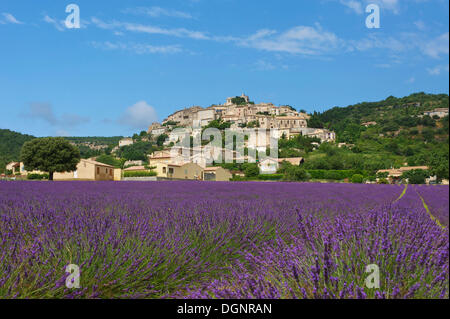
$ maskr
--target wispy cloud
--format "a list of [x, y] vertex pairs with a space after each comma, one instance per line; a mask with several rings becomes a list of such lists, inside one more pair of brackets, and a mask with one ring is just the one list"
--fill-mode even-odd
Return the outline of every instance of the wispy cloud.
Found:
[[169, 9], [162, 8], [157, 6], [152, 6], [154, 7], [146, 7], [128, 8], [123, 11], [124, 13], [135, 14], [146, 15], [151, 17], [156, 18], [163, 16], [178, 18], [191, 19], [192, 15], [188, 13], [180, 11]]
[[340, 0], [340, 3], [349, 8], [358, 14], [362, 14], [363, 12], [363, 7], [361, 2], [360, 1], [352, 0]]
[[323, 30], [321, 26], [317, 24], [315, 27], [307, 26], [297, 26], [280, 33], [274, 30], [261, 30], [250, 36], [236, 41], [240, 46], [253, 48], [265, 51], [276, 52], [281, 52], [293, 54], [310, 55], [315, 55], [332, 52], [339, 48], [343, 43], [334, 33]]
[[[358, 14], [363, 14], [367, 5], [370, 4], [377, 4], [383, 10], [389, 11], [397, 15], [400, 11], [400, 0], [338, 0], [341, 4], [349, 8], [354, 12]], [[419, 0], [415, 0], [415, 2], [422, 2]]]
[[129, 127], [135, 129], [144, 129], [148, 127], [152, 123], [157, 121], [158, 119], [156, 111], [153, 107], [149, 105], [144, 101], [140, 101], [135, 104], [127, 108], [120, 118], [118, 119], [118, 123]]
[[353, 40], [347, 41], [347, 49], [350, 51], [358, 50], [356, 51], [366, 51], [374, 49], [386, 49], [390, 51], [397, 52], [402, 52], [406, 47], [406, 43], [394, 37], [376, 34], [369, 34], [367, 37], [359, 40]]
[[[44, 15], [43, 21], [54, 26], [55, 28], [56, 29], [61, 32], [65, 31], [67, 28], [65, 22], [65, 20], [58, 20], [47, 15]], [[83, 19], [81, 19], [80, 24], [80, 28], [82, 29], [86, 29], [90, 23], [90, 22]]]
[[182, 51], [181, 47], [178, 45], [158, 46], [146, 44], [134, 43], [111, 42], [107, 41], [103, 42], [98, 42], [94, 41], [90, 43], [94, 48], [106, 50], [116, 50], [129, 51], [133, 52], [137, 54], [171, 54], [178, 53]]
[[105, 22], [95, 17], [90, 19], [94, 25], [102, 29], [110, 30], [114, 30], [119, 29], [125, 31], [140, 33], [165, 35], [183, 38], [190, 38], [200, 40], [206, 40], [211, 39], [205, 32], [195, 31], [183, 28], [162, 28], [157, 26], [149, 25], [138, 24], [134, 23], [113, 21], [111, 22]]
[[63, 21], [59, 21], [47, 15], [45, 15], [43, 19], [46, 23], [53, 25], [57, 30], [61, 32], [65, 30], [65, 22]]
[[87, 117], [82, 116], [75, 114], [71, 114], [67, 113], [57, 116], [54, 112], [52, 104], [43, 102], [31, 102], [28, 106], [22, 115], [27, 118], [35, 120], [40, 120], [53, 127], [59, 130], [72, 129], [91, 120]]
[[431, 75], [437, 76], [444, 72], [449, 72], [449, 64], [445, 65], [439, 65], [432, 68], [427, 68], [427, 72]]
[[448, 55], [449, 53], [449, 32], [447, 32], [425, 43], [424, 44], [422, 48], [423, 52], [427, 55], [433, 58], [440, 58], [441, 55]]
[[[339, 54], [358, 51], [362, 52], [376, 49], [380, 51], [384, 50], [388, 54], [399, 54], [407, 51], [439, 59], [443, 55], [448, 55], [448, 32], [436, 38], [429, 38], [426, 34], [413, 32], [390, 35], [379, 33], [372, 33], [362, 39], [344, 39], [332, 32], [324, 29], [320, 24], [309, 26], [302, 25], [293, 27], [284, 31], [269, 29], [261, 29], [247, 36], [223, 35], [214, 35], [207, 32], [192, 30], [184, 28], [168, 28], [152, 25], [127, 22], [113, 21], [106, 22], [93, 16], [90, 22], [98, 28], [112, 31], [115, 35], [123, 35], [130, 32], [154, 35], [162, 35], [180, 38], [228, 43], [241, 47], [251, 48], [263, 51], [308, 56], [333, 56]], [[175, 53], [181, 51], [180, 46], [156, 46], [103, 42], [103, 47], [109, 49], [133, 50], [137, 53]], [[390, 0], [384, 0], [379, 2], [392, 9], [398, 5], [398, 1]], [[96, 47], [102, 47], [101, 42], [95, 42]], [[350, 6], [359, 7], [346, 1]]]
[[24, 23], [16, 19], [12, 14], [8, 13], [2, 13], [1, 16], [3, 18], [0, 18], [0, 24], [24, 24]]

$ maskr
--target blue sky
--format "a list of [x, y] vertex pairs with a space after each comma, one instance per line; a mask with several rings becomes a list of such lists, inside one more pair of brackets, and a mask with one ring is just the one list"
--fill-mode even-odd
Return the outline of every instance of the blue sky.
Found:
[[[414, 92], [449, 93], [449, 0], [299, 0], [295, 1], [229, 0], [109, 1], [1, 0], [0, 8], [0, 127], [38, 136], [95, 136], [129, 135], [144, 129], [153, 121], [162, 119], [178, 109], [195, 105], [205, 106], [224, 102], [227, 97], [247, 93], [254, 102], [271, 102], [277, 105], [287, 104], [310, 111], [321, 111], [332, 107], [382, 99], [390, 95], [403, 96]], [[380, 5], [381, 29], [367, 29], [365, 22], [367, 15], [365, 8], [370, 2]], [[65, 9], [72, 2], [80, 7], [81, 29], [66, 29], [64, 22], [68, 14]]]

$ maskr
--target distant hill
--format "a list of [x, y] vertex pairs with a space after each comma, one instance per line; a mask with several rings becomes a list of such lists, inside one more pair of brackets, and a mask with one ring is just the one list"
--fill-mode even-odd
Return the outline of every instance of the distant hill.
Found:
[[21, 147], [26, 142], [35, 138], [34, 136], [28, 135], [23, 134], [6, 129], [0, 129], [0, 168], [2, 168], [6, 163], [19, 160]]
[[[364, 102], [344, 107], [335, 107], [321, 113], [314, 112], [308, 122], [308, 127], [327, 128], [336, 132], [337, 143], [346, 144], [342, 148], [337, 145], [329, 145], [325, 144], [315, 151], [311, 140], [300, 138], [287, 141], [279, 140], [279, 157], [296, 157], [300, 156], [305, 158], [305, 167], [309, 169], [330, 169], [334, 170], [351, 169], [359, 169], [373, 172], [379, 169], [403, 166], [406, 162], [409, 166], [428, 165], [442, 177], [448, 177], [449, 147], [449, 116], [443, 118], [424, 116], [424, 112], [438, 108], [449, 108], [449, 94], [428, 94], [421, 92], [400, 98], [391, 96], [381, 101], [375, 102]], [[71, 142], [77, 145], [83, 158], [109, 154], [122, 137], [65, 137]], [[0, 130], [0, 169], [9, 161], [18, 160], [23, 143], [35, 137], [6, 130]], [[122, 157], [145, 158], [148, 151], [149, 145], [136, 144], [133, 148], [131, 153]]]
[[390, 97], [378, 102], [364, 102], [344, 107], [335, 107], [322, 113], [313, 113], [308, 123], [309, 127], [327, 128], [336, 132], [337, 142], [346, 144], [351, 150], [341, 150], [335, 157], [331, 152], [313, 152], [305, 161], [310, 168], [351, 168], [358, 167], [371, 170], [401, 166], [407, 163], [411, 166], [426, 165], [440, 171], [439, 175], [448, 178], [449, 146], [449, 117], [440, 118], [424, 115], [424, 112], [438, 108], [449, 108], [449, 96], [445, 94], [436, 94], [416, 93], [402, 98]]
[[[12, 161], [19, 161], [21, 148], [24, 143], [35, 138], [34, 136], [23, 134], [6, 129], [0, 129], [0, 172], [6, 164]], [[107, 150], [109, 150], [116, 146], [123, 137], [119, 136], [114, 137], [64, 137], [68, 140], [76, 145], [80, 150], [81, 156], [84, 158], [101, 155]], [[96, 146], [104, 146], [104, 148], [96, 148]]]
[[403, 126], [410, 127], [421, 125], [417, 118], [425, 111], [437, 108], [449, 108], [449, 94], [427, 94], [422, 92], [412, 94], [406, 97], [398, 98], [391, 96], [381, 101], [375, 102], [363, 102], [345, 107], [335, 107], [321, 113], [314, 112], [308, 124], [312, 127], [325, 127], [334, 130], [345, 143], [346, 137], [341, 135], [347, 129], [349, 124], [354, 124], [359, 125], [366, 122], [376, 121], [379, 126], [384, 127], [389, 126], [395, 128]]
[[101, 137], [96, 136], [92, 137], [64, 137], [68, 140], [76, 144], [90, 143], [94, 145], [118, 145], [119, 141], [123, 138], [123, 136], [105, 137]]

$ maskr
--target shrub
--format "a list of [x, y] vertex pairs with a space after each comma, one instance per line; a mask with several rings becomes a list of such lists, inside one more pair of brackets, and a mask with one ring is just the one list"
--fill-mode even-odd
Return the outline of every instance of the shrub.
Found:
[[284, 177], [284, 180], [289, 181], [306, 181], [310, 179], [311, 177], [306, 170], [298, 166], [291, 166], [286, 169]]
[[47, 174], [43, 174], [31, 173], [33, 174], [28, 174], [27, 177], [28, 180], [39, 180], [48, 179], [49, 177], [49, 175]]
[[425, 181], [427, 177], [429, 177], [430, 174], [426, 170], [414, 169], [416, 170], [408, 171], [402, 174], [402, 179], [408, 179], [408, 182], [411, 184], [425, 184]]
[[283, 179], [284, 175], [282, 174], [262, 174], [258, 176], [258, 179], [263, 180], [279, 180]]
[[354, 183], [362, 183], [364, 182], [364, 178], [363, 175], [360, 174], [356, 174], [351, 177], [351, 182]]
[[154, 171], [125, 171], [124, 173], [124, 177], [148, 177], [157, 176], [157, 173]]

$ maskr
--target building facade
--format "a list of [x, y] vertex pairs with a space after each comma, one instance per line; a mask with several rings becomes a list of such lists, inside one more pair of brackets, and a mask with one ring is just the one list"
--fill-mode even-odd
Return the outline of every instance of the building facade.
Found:
[[94, 181], [113, 181], [115, 174], [114, 167], [109, 165], [91, 160], [81, 159], [77, 166], [76, 170], [72, 172], [54, 173], [53, 179], [59, 181], [71, 180]]

